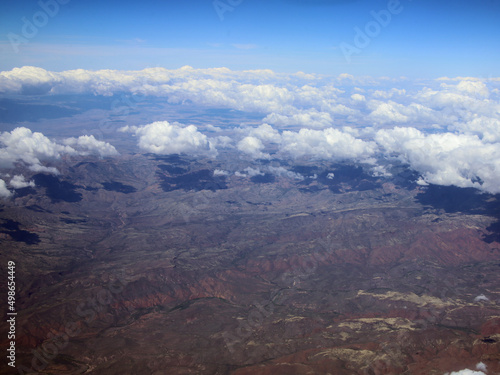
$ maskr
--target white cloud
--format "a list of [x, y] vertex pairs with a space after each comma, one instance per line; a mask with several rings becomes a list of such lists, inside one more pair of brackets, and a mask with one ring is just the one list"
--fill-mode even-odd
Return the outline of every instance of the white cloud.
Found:
[[12, 194], [12, 192], [8, 189], [4, 180], [2, 179], [0, 179], [0, 198], [7, 198], [11, 196]]
[[30, 170], [39, 172], [58, 173], [57, 168], [43, 165], [44, 162], [60, 159], [62, 155], [85, 155], [91, 153], [97, 154], [103, 156], [109, 156], [117, 154], [116, 150], [108, 143], [98, 141], [92, 136], [82, 136], [78, 138], [70, 138], [64, 141], [65, 145], [56, 143], [41, 133], [37, 132], [33, 132], [29, 129], [24, 127], [19, 127], [9, 132], [4, 132], [0, 134], [0, 153], [0, 168], [12, 168], [18, 161], [28, 166]]
[[476, 364], [476, 370], [478, 371], [467, 369], [461, 370], [456, 372], [446, 373], [443, 375], [486, 375], [487, 371], [487, 366], [482, 362], [478, 362], [480, 363]]
[[488, 90], [483, 82], [469, 82], [452, 85], [442, 84], [439, 89], [424, 88], [415, 95], [414, 94], [413, 100], [417, 101], [421, 104], [440, 112], [440, 118], [444, 120], [453, 121], [468, 121], [477, 116], [485, 116], [499, 119], [500, 102], [488, 98]]
[[206, 127], [207, 130], [217, 132], [219, 132], [223, 130], [219, 127], [217, 127], [211, 124], [207, 124]]
[[485, 372], [487, 371], [487, 367], [483, 362], [479, 362], [476, 366], [476, 369], [481, 371]]
[[484, 294], [481, 294], [479, 295], [474, 298], [474, 302], [487, 301], [489, 301], [489, 297], [488, 299]]
[[220, 147], [223, 148], [231, 148], [233, 144], [233, 140], [231, 137], [227, 136], [218, 136], [216, 137], [210, 138], [210, 141], [215, 149]]
[[412, 122], [427, 125], [427, 127], [436, 123], [440, 123], [442, 125], [446, 125], [452, 121], [446, 119], [444, 115], [426, 106], [419, 103], [411, 103], [408, 105], [394, 102], [390, 100], [386, 102], [378, 101], [380, 100], [370, 100], [367, 107], [373, 111], [367, 116], [367, 119], [377, 124], [388, 124], [392, 125]]
[[13, 167], [15, 162], [22, 161], [33, 170], [42, 170], [46, 167], [42, 166], [41, 161], [58, 159], [63, 154], [76, 154], [76, 150], [68, 146], [60, 145], [52, 141], [41, 133], [37, 132], [33, 132], [29, 129], [24, 127], [20, 127], [8, 132], [3, 132], [0, 136], [0, 142], [4, 147], [0, 148], [0, 166], [4, 168], [9, 168]]
[[298, 173], [288, 170], [281, 166], [276, 167], [274, 166], [267, 166], [263, 168], [264, 172], [259, 168], [255, 168], [249, 167], [245, 168], [243, 172], [235, 172], [235, 175], [239, 177], [246, 177], [261, 176], [267, 173], [275, 175], [275, 176], [298, 180], [304, 180], [304, 176]]
[[381, 165], [377, 165], [370, 169], [372, 170], [373, 176], [378, 177], [390, 177], [393, 175], [388, 171], [387, 171], [386, 167]]
[[468, 369], [466, 369], [456, 372], [447, 373], [444, 375], [486, 375], [485, 372], [480, 371], [476, 371]]
[[215, 169], [213, 173], [214, 176], [228, 176], [229, 174], [229, 172], [224, 170]]
[[393, 88], [387, 91], [383, 90], [375, 90], [372, 95], [375, 98], [383, 99], [387, 99], [391, 98], [396, 95], [403, 96], [407, 93], [405, 89], [399, 89]]
[[368, 117], [371, 120], [379, 124], [394, 123], [406, 123], [410, 118], [402, 113], [405, 108], [403, 105], [393, 102], [378, 102], [372, 101], [372, 103], [376, 103], [376, 108], [372, 111]]
[[4, 72], [0, 72], [0, 92], [8, 92], [24, 94], [44, 94], [52, 90], [53, 87], [61, 83], [62, 81], [58, 74], [47, 71], [41, 68], [29, 66], [26, 66], [21, 68], [15, 68], [11, 71]]
[[62, 141], [66, 145], [71, 146], [77, 150], [80, 155], [92, 154], [96, 154], [103, 157], [108, 156], [114, 156], [119, 155], [115, 147], [105, 142], [96, 140], [93, 135], [85, 135], [77, 138], [68, 138]]
[[252, 136], [247, 136], [237, 143], [237, 147], [240, 151], [250, 156], [255, 159], [269, 159], [270, 155], [262, 152], [265, 146], [260, 139]]
[[248, 131], [248, 135], [259, 139], [266, 142], [272, 142], [279, 143], [281, 138], [279, 132], [267, 123], [265, 123], [256, 128], [252, 128], [252, 129]]
[[482, 142], [477, 136], [447, 133], [427, 135], [414, 128], [397, 128], [377, 131], [375, 139], [388, 153], [397, 153], [400, 159], [410, 164], [412, 168], [422, 174], [423, 182], [441, 185], [453, 185], [461, 187], [474, 187], [492, 193], [500, 193], [500, 144], [490, 144]]
[[244, 169], [244, 173], [239, 172], [235, 172], [235, 175], [241, 177], [251, 177], [259, 175], [264, 175], [264, 173], [259, 170], [261, 169], [257, 168], [248, 167]]
[[464, 93], [470, 96], [479, 97], [484, 97], [484, 98], [489, 96], [489, 91], [485, 83], [479, 81], [467, 80], [461, 80], [455, 87], [458, 92]]
[[366, 99], [364, 95], [358, 94], [356, 93], [351, 95], [351, 99], [358, 102], [362, 102], [366, 101]]
[[347, 80], [354, 81], [355, 77], [353, 75], [345, 73], [343, 73], [338, 76], [339, 81], [340, 80]]
[[26, 181], [25, 177], [21, 175], [15, 175], [10, 181], [9, 185], [16, 189], [24, 188], [29, 186], [30, 187], [34, 187], [35, 185], [34, 181]]
[[333, 121], [332, 117], [329, 113], [325, 112], [320, 112], [315, 109], [310, 109], [308, 110], [302, 110], [297, 113], [291, 114], [282, 114], [272, 113], [265, 117], [262, 121], [272, 124], [283, 127], [284, 126], [299, 126], [311, 128], [324, 128], [332, 125]]
[[334, 160], [351, 159], [365, 159], [374, 153], [376, 149], [376, 145], [372, 142], [367, 142], [356, 138], [349, 134], [333, 128], [329, 128], [321, 131], [320, 130], [302, 129], [298, 132], [285, 131], [282, 135], [282, 139], [280, 151], [295, 158], [307, 156], [324, 159]]
[[52, 141], [41, 133], [37, 132], [34, 133], [29, 129], [21, 127], [15, 129], [10, 132], [5, 132], [0, 135], [0, 143], [3, 147], [0, 150], [0, 167], [5, 168], [12, 168], [16, 162], [21, 162], [27, 165], [31, 171], [36, 171], [54, 173], [58, 173], [56, 167], [47, 167], [42, 165], [42, 161], [49, 161], [59, 159], [62, 154], [66, 154], [73, 155], [77, 154], [76, 150], [68, 146], [60, 145]]
[[250, 156], [255, 159], [270, 159], [270, 154], [262, 152], [268, 143], [279, 143], [281, 139], [279, 132], [270, 125], [265, 123], [255, 128], [246, 128], [238, 130], [246, 135], [246, 136], [238, 142], [237, 147], [238, 150]]
[[458, 130], [466, 134], [475, 134], [487, 142], [500, 142], [500, 119], [481, 115], [473, 116], [470, 120], [462, 122], [456, 122], [449, 128]]
[[205, 135], [199, 132], [196, 126], [192, 125], [186, 126], [176, 123], [170, 123], [167, 121], [160, 121], [139, 127], [133, 126], [127, 126], [120, 129], [123, 132], [133, 132], [139, 137], [138, 146], [144, 151], [162, 155], [169, 154], [183, 154], [213, 157], [217, 156], [217, 150]]
[[304, 180], [304, 176], [298, 173], [291, 171], [290, 171], [285, 168], [280, 166], [278, 167], [269, 166], [268, 169], [270, 173], [280, 177], [286, 177], [291, 179], [300, 180]]

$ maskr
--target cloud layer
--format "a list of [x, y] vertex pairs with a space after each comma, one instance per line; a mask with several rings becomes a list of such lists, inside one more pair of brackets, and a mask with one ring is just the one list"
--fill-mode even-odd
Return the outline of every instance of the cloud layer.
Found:
[[[61, 72], [51, 72], [35, 67], [23, 67], [0, 73], [0, 92], [7, 94], [38, 94], [89, 93], [99, 95], [129, 94], [164, 98], [167, 103], [191, 103], [217, 108], [226, 108], [262, 114], [262, 125], [223, 133], [217, 128], [218, 137], [211, 138], [196, 127], [163, 121], [125, 129], [138, 135], [138, 145], [142, 150], [161, 154], [182, 153], [212, 157], [217, 156], [217, 148], [234, 148], [247, 157], [266, 160], [272, 157], [313, 158], [375, 162], [376, 158], [397, 158], [407, 163], [421, 175], [420, 183], [474, 187], [490, 193], [500, 193], [500, 80], [465, 77], [412, 81], [404, 78], [398, 79], [344, 76], [328, 77], [305, 73], [281, 74], [269, 70], [233, 71], [226, 68], [196, 69], [187, 66], [179, 69], [150, 68], [139, 71], [102, 70], [98, 71], [76, 70]], [[33, 170], [47, 170], [41, 162], [65, 154], [92, 152], [110, 156], [116, 150], [89, 137], [68, 140], [57, 144], [37, 134], [19, 130], [9, 135], [2, 134], [0, 140], [5, 146], [0, 152], [0, 166], [9, 166], [20, 159]], [[13, 140], [17, 135], [26, 140], [20, 143]]]
[[411, 82], [405, 79], [354, 77], [347, 75], [328, 77], [305, 73], [281, 74], [269, 70], [233, 71], [226, 68], [194, 69], [188, 66], [178, 69], [151, 68], [138, 71], [126, 71], [108, 70], [91, 71], [79, 69], [61, 72], [52, 72], [36, 67], [25, 66], [8, 71], [0, 72], [0, 92], [6, 94], [59, 94], [80, 93], [102, 95], [112, 95], [122, 93], [163, 97], [170, 103], [181, 103], [188, 101], [202, 105], [263, 113], [264, 122], [280, 127], [293, 126], [316, 128], [353, 124], [365, 126], [380, 125], [437, 126], [443, 128], [451, 127], [465, 132], [482, 128], [491, 137], [499, 136], [499, 131], [493, 126], [499, 119], [499, 95], [500, 79], [489, 80], [467, 77], [455, 79], [442, 78], [438, 80]]

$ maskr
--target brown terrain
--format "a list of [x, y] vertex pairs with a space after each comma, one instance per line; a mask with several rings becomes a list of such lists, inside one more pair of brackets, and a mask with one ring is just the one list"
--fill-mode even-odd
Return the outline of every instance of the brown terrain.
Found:
[[[58, 176], [31, 173], [37, 187], [20, 189], [13, 200], [3, 202], [0, 213], [2, 265], [11, 260], [16, 262], [17, 301], [16, 372], [3, 365], [3, 373], [84, 374], [235, 374], [429, 375], [474, 368], [479, 361], [487, 365], [489, 375], [500, 373], [500, 288], [499, 197], [451, 187], [418, 187], [403, 166], [394, 167], [393, 178], [373, 178], [359, 167], [302, 161], [286, 168], [307, 176], [318, 174], [303, 181], [269, 175], [251, 177], [213, 177], [214, 168], [241, 172], [248, 164], [238, 160], [227, 165], [175, 156], [160, 157], [133, 154], [114, 159], [68, 161]], [[4, 325], [1, 334], [3, 347], [8, 347]], [[327, 178], [328, 172], [335, 172], [335, 178]]]

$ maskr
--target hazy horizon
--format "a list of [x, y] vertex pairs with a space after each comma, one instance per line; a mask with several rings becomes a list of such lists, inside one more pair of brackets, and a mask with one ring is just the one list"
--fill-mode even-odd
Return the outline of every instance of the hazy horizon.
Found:
[[232, 70], [269, 69], [285, 73], [302, 72], [332, 75], [342, 74], [420, 78], [437, 78], [443, 76], [465, 76], [490, 77], [500, 75], [497, 62], [500, 56], [498, 16], [500, 12], [499, 1], [464, 1], [394, 0], [373, 2], [368, 0], [342, 1], [335, 0], [309, 1], [274, 0], [270, 1], [218, 0], [173, 3], [149, 1], [125, 5], [117, 1], [100, 2], [94, 1], [45, 0], [38, 2], [20, 2], [4, 3], [0, 18], [1, 71], [28, 65], [56, 71], [76, 69], [105, 69], [138, 70], [150, 67], [180, 68], [185, 65], [201, 68], [227, 67]]

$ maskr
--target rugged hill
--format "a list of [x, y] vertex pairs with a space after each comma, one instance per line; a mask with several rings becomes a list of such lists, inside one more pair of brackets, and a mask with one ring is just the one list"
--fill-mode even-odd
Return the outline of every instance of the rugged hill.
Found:
[[285, 166], [290, 174], [276, 173], [262, 161], [263, 172], [252, 176], [241, 173], [247, 165], [242, 161], [222, 164], [176, 156], [128, 155], [112, 160], [84, 159], [66, 164], [59, 175], [33, 174], [36, 186], [17, 190], [14, 200], [3, 202], [0, 218], [2, 262], [15, 261], [17, 274], [17, 362], [20, 372], [110, 374], [441, 374], [473, 366], [481, 360], [492, 373], [500, 372], [500, 245], [498, 241], [499, 197], [451, 187], [418, 187], [411, 172], [402, 166], [394, 167], [392, 177], [373, 177], [363, 166], [295, 163]]

